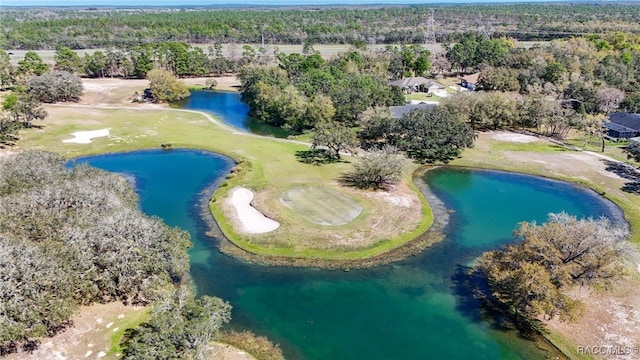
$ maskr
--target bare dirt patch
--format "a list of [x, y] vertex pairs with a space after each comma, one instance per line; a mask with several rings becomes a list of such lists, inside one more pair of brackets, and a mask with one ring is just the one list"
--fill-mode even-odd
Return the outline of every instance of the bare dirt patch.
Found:
[[257, 360], [245, 351], [239, 349], [227, 344], [221, 343], [214, 343], [212, 346], [213, 354], [217, 355], [216, 359], [227, 360]]
[[598, 348], [598, 352], [603, 348], [610, 349], [605, 351], [621, 350], [616, 354], [594, 354], [597, 359], [609, 359], [632, 360], [640, 358], [637, 352], [640, 348], [640, 289], [637, 285], [638, 279], [625, 281], [610, 293], [600, 294], [588, 289], [577, 289], [573, 295], [583, 301], [585, 305], [585, 313], [579, 317], [575, 323], [560, 322], [557, 318], [548, 322], [549, 329], [560, 332], [574, 343], [573, 355], [578, 355], [588, 349]]
[[493, 135], [493, 139], [500, 141], [510, 142], [523, 143], [527, 143], [539, 141], [537, 137], [529, 135], [520, 134], [514, 133], [501, 132]]
[[418, 199], [415, 198], [392, 190], [391, 192], [382, 191], [378, 191], [367, 194], [367, 196], [372, 198], [379, 199], [387, 202], [392, 205], [404, 208], [408, 208], [415, 207], [420, 205]]
[[31, 354], [23, 352], [7, 356], [6, 358], [12, 360], [22, 360], [45, 359], [57, 360], [88, 359], [109, 359], [115, 358], [117, 354], [109, 354], [112, 339], [116, 333], [132, 320], [143, 315], [146, 309], [140, 307], [126, 306], [117, 302], [105, 304], [98, 304], [81, 308], [78, 315], [72, 318], [74, 326], [51, 338], [44, 338], [39, 348]]
[[[114, 105], [131, 104], [132, 100], [137, 94], [141, 94], [144, 90], [149, 87], [149, 81], [145, 79], [98, 78], [100, 79], [83, 79], [84, 93], [79, 104], [92, 105]], [[238, 91], [240, 84], [239, 79], [235, 76], [220, 76], [222, 77], [204, 78], [192, 78], [180, 79], [189, 87], [207, 87], [206, 81], [214, 78], [217, 82], [216, 90], [227, 91]]]
[[222, 91], [238, 91], [240, 87], [241, 83], [239, 79], [234, 74], [229, 76], [224, 76], [208, 78], [191, 78], [181, 79], [187, 86], [194, 87], [200, 87], [207, 88], [206, 81], [209, 79], [214, 79], [217, 83], [214, 89]]

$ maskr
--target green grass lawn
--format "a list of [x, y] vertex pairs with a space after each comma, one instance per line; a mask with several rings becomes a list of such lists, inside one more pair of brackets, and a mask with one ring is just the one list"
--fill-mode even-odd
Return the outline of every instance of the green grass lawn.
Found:
[[411, 94], [406, 94], [405, 96], [405, 100], [410, 101], [408, 100], [427, 101], [440, 101], [441, 97], [436, 95], [425, 93], [413, 93]]
[[297, 215], [302, 217], [315, 224], [335, 226], [349, 224], [362, 213], [363, 207], [356, 201], [352, 198], [323, 187], [313, 186], [302, 186], [289, 189], [281, 194], [280, 201], [287, 207]]
[[[256, 254], [295, 257], [333, 259], [360, 259], [379, 254], [406, 243], [424, 232], [433, 221], [428, 206], [407, 219], [397, 212], [389, 202], [366, 195], [370, 192], [340, 186], [337, 181], [341, 174], [349, 169], [351, 160], [348, 156], [341, 162], [319, 165], [302, 163], [296, 156], [297, 152], [308, 150], [307, 146], [273, 138], [268, 138], [232, 131], [214, 124], [201, 114], [165, 108], [154, 110], [142, 106], [136, 109], [111, 109], [72, 105], [68, 106], [48, 106], [50, 117], [38, 128], [25, 130], [16, 149], [39, 149], [53, 151], [70, 158], [84, 155], [154, 148], [159, 148], [161, 144], [172, 144], [173, 148], [194, 148], [218, 152], [234, 158], [238, 163], [236, 170], [214, 194], [211, 210], [221, 229], [229, 239], [242, 248]], [[362, 207], [362, 214], [349, 224], [333, 227], [314, 224], [287, 208], [279, 199], [283, 192], [302, 185], [319, 186], [331, 192], [353, 200]], [[239, 228], [224, 215], [229, 209], [225, 201], [230, 190], [240, 185], [256, 192], [254, 205], [268, 216], [280, 222], [282, 227], [271, 233], [256, 235], [240, 235]], [[62, 143], [75, 131], [105, 129], [110, 129], [110, 137], [95, 138], [91, 144], [76, 144]], [[409, 190], [416, 197], [422, 197], [417, 189]], [[412, 186], [408, 176], [404, 186]], [[319, 210], [324, 205], [318, 201]], [[355, 239], [353, 243], [343, 239]]]
[[535, 152], [557, 152], [568, 151], [564, 146], [548, 142], [537, 141], [535, 142], [526, 143], [510, 142], [496, 142], [491, 144], [492, 149], [496, 151], [512, 151]]
[[600, 153], [626, 163], [635, 164], [629, 160], [622, 149], [628, 145], [628, 141], [617, 141], [605, 140], [605, 150], [603, 154], [602, 149], [602, 142], [601, 138], [593, 136], [586, 137], [578, 136], [574, 136], [565, 140], [565, 143], [581, 148], [585, 150]]

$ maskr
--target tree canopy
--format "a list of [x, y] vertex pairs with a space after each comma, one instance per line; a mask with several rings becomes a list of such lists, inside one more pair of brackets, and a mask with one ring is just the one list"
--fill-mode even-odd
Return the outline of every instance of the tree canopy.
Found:
[[640, 10], [634, 4], [610, 3], [605, 6], [594, 6], [590, 4], [576, 4], [520, 3], [516, 4], [465, 4], [444, 6], [435, 4], [407, 6], [319, 7], [311, 11], [299, 7], [263, 9], [246, 7], [236, 8], [210, 8], [205, 6], [183, 11], [172, 11], [168, 9], [103, 9], [99, 10], [58, 8], [36, 9], [5, 8], [1, 14], [4, 31], [0, 33], [0, 46], [9, 49], [54, 49], [60, 45], [75, 49], [115, 46], [131, 47], [161, 40], [172, 40], [190, 43], [259, 43], [264, 39], [267, 44], [350, 44], [358, 46], [373, 44], [420, 44], [425, 42], [425, 21], [433, 11], [435, 38], [439, 43], [459, 41], [464, 32], [472, 28], [484, 33], [524, 40], [550, 40], [582, 34], [600, 33], [604, 28], [626, 34], [612, 39], [615, 46], [624, 46], [638, 31], [632, 19], [640, 18]]
[[66, 71], [51, 71], [38, 76], [33, 76], [28, 79], [27, 84], [27, 93], [41, 101], [46, 103], [78, 101], [83, 93], [83, 86], [82, 81], [78, 76]]
[[625, 262], [634, 251], [627, 240], [628, 230], [613, 226], [608, 219], [579, 219], [565, 213], [550, 214], [547, 222], [541, 225], [525, 222], [519, 224], [514, 233], [522, 241], [517, 244], [506, 246], [503, 250], [491, 251], [483, 254], [475, 268], [487, 280], [492, 297], [506, 308], [511, 313], [519, 317], [532, 318], [543, 315], [548, 316], [558, 315], [570, 318], [580, 309], [579, 302], [568, 295], [573, 286], [582, 285], [608, 287], [625, 273], [627, 268]]
[[345, 184], [363, 189], [386, 189], [398, 183], [402, 178], [406, 163], [406, 159], [392, 147], [387, 147], [380, 150], [368, 153], [356, 161], [350, 171], [341, 176], [340, 181]]
[[171, 296], [159, 301], [154, 305], [150, 319], [134, 329], [127, 330], [123, 344], [123, 359], [142, 360], [195, 359], [210, 359], [214, 356], [209, 351], [209, 343], [216, 338], [222, 325], [229, 322], [231, 318], [231, 306], [218, 298], [207, 296], [195, 298], [193, 294], [181, 287]]
[[405, 151], [408, 157], [417, 161], [431, 163], [440, 161], [446, 163], [460, 155], [465, 148], [473, 147], [474, 135], [472, 129], [457, 115], [440, 106], [432, 109], [420, 110], [414, 110], [405, 115], [397, 123], [397, 131], [391, 138], [390, 144], [396, 146], [401, 150]]
[[180, 100], [189, 96], [190, 94], [186, 86], [167, 70], [159, 69], [153, 69], [147, 73], [147, 78], [149, 81], [152, 93], [157, 102], [168, 102]]
[[167, 227], [159, 218], [146, 216], [139, 210], [137, 196], [129, 184], [119, 176], [82, 165], [66, 168], [64, 158], [54, 154], [38, 151], [27, 151], [0, 158], [0, 268], [3, 275], [0, 280], [0, 353], [13, 352], [19, 344], [45, 336], [52, 336], [68, 325], [71, 314], [80, 306], [99, 302], [120, 301], [128, 303], [147, 304], [175, 286], [188, 281], [189, 262], [186, 251], [190, 244], [188, 234], [181, 230]]
[[335, 120], [349, 126], [355, 126], [358, 121], [358, 116], [369, 107], [394, 105], [404, 103], [404, 98], [401, 92], [389, 86], [387, 77], [380, 74], [380, 67], [385, 75], [388, 64], [385, 59], [365, 56], [360, 51], [351, 51], [340, 55], [330, 61], [326, 61], [316, 53], [305, 55], [295, 53], [288, 55], [282, 53], [278, 54], [278, 66], [270, 65], [250, 65], [243, 68], [240, 75], [242, 83], [242, 98], [250, 107], [250, 114], [262, 121], [277, 126], [284, 126], [297, 131], [313, 128], [317, 125]]

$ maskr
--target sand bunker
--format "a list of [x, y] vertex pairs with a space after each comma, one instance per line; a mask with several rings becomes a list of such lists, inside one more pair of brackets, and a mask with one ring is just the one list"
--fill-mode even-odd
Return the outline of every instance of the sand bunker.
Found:
[[102, 130], [85, 131], [81, 131], [75, 132], [71, 134], [74, 138], [63, 140], [64, 143], [71, 143], [86, 144], [90, 143], [93, 138], [110, 136], [109, 129], [100, 129]]
[[534, 136], [520, 134], [508, 133], [502, 133], [494, 135], [493, 134], [493, 139], [501, 141], [512, 142], [524, 143], [528, 143], [538, 141], [538, 138]]
[[254, 234], [266, 233], [277, 229], [280, 225], [279, 223], [266, 217], [252, 206], [250, 204], [254, 197], [253, 192], [245, 188], [238, 188], [232, 191], [231, 203], [234, 207], [243, 232]]
[[283, 193], [280, 197], [280, 201], [297, 215], [302, 217], [309, 221], [319, 225], [338, 226], [348, 224], [358, 217], [363, 212], [363, 207], [353, 199], [345, 194], [325, 188], [321, 187], [306, 186], [293, 188]]

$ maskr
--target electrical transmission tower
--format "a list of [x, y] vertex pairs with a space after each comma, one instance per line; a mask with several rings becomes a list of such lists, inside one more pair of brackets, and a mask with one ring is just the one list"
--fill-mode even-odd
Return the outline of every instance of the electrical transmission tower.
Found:
[[436, 40], [434, 26], [435, 21], [434, 20], [434, 10], [430, 8], [430, 12], [429, 17], [426, 24], [424, 38], [425, 36], [425, 45], [436, 44]]
[[495, 30], [494, 31], [493, 25], [490, 20], [484, 21], [481, 13], [478, 13], [476, 19], [476, 26], [477, 32], [485, 37], [490, 38], [493, 34]]

